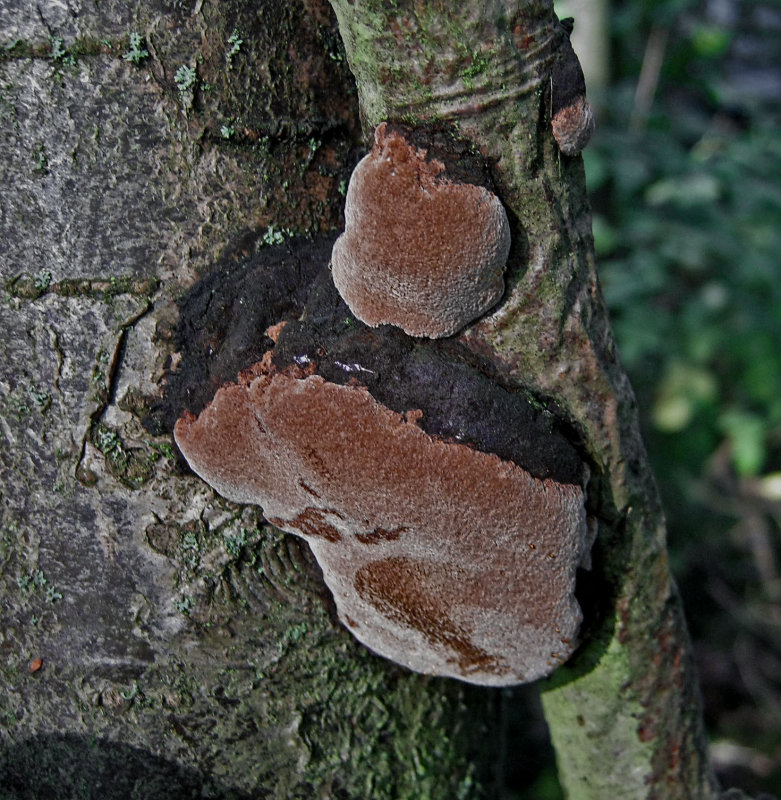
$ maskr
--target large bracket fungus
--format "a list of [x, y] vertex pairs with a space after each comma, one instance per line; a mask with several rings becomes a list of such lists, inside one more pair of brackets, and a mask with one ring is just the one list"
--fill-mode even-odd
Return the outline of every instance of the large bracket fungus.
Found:
[[501, 685], [536, 679], [562, 663], [574, 649], [581, 616], [574, 594], [576, 569], [585, 555], [587, 536], [582, 487], [534, 478], [519, 466], [462, 445], [435, 440], [419, 428], [414, 411], [403, 416], [377, 403], [363, 387], [332, 384], [315, 375], [268, 372], [259, 367], [239, 383], [223, 388], [199, 417], [185, 416], [176, 425], [176, 441], [193, 469], [224, 496], [237, 502], [260, 504], [270, 522], [308, 540], [336, 602], [340, 618], [359, 640], [380, 654], [421, 673], [452, 676], [483, 685]]
[[466, 153], [460, 154], [459, 163], [441, 157], [428, 146], [420, 146], [412, 140], [410, 130], [383, 122], [375, 130], [374, 146], [356, 167], [350, 179], [345, 206], [345, 231], [335, 243], [332, 259], [333, 280], [355, 316], [370, 326], [393, 323], [412, 336], [448, 337], [486, 312], [504, 294], [503, 272], [510, 248], [510, 231], [506, 213], [500, 199], [486, 186], [475, 183], [483, 177], [478, 166], [465, 178]]
[[341, 620], [356, 637], [374, 651], [416, 671], [494, 686], [521, 683], [548, 674], [575, 650], [581, 614], [575, 594], [577, 568], [587, 561], [591, 540], [584, 509], [587, 471], [555, 409], [519, 388], [502, 385], [488, 365], [456, 341], [415, 339], [390, 326], [372, 330], [354, 317], [338, 295], [326, 270], [314, 284], [302, 316], [273, 331], [276, 341], [261, 361], [221, 388], [198, 416], [186, 411], [175, 425], [175, 440], [191, 467], [221, 494], [236, 502], [259, 504], [270, 523], [306, 539], [321, 566]]

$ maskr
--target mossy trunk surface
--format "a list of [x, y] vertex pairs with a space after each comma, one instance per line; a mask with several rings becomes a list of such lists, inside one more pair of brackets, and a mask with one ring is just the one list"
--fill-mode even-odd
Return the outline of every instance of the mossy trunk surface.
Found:
[[179, 298], [192, 283], [217, 266], [227, 276], [288, 233], [314, 233], [340, 228], [344, 187], [361, 145], [355, 93], [332, 10], [324, 0], [234, 2], [159, 0], [111, 2], [0, 3], [0, 271], [0, 763], [0, 798], [39, 797], [164, 798], [448, 798], [476, 796], [474, 739], [486, 733], [472, 724], [496, 698], [408, 673], [367, 652], [335, 621], [316, 565], [304, 544], [264, 523], [258, 509], [237, 507], [216, 496], [178, 458], [169, 435], [152, 435], [140, 423], [160, 394], [165, 368], [174, 363]]
[[444, 125], [473, 142], [490, 163], [499, 194], [511, 218], [513, 241], [506, 294], [498, 308], [461, 334], [462, 341], [495, 361], [506, 380], [529, 387], [556, 400], [580, 435], [592, 471], [588, 508], [599, 524], [591, 576], [581, 592], [585, 615], [582, 649], [541, 686], [543, 703], [556, 752], [561, 783], [571, 798], [712, 798], [719, 793], [708, 767], [696, 681], [680, 602], [669, 573], [662, 510], [639, 430], [634, 397], [618, 355], [597, 280], [582, 160], [562, 156], [551, 134], [547, 87], [556, 44], [556, 23], [551, 1], [467, 3], [332, 0], [360, 97], [362, 122], [367, 132], [384, 119], [413, 126]]

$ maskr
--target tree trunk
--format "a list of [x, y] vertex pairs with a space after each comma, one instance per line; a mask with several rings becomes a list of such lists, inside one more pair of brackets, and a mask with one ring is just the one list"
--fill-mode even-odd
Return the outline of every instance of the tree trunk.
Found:
[[303, 543], [268, 526], [254, 509], [227, 504], [184, 468], [168, 435], [152, 436], [140, 423], [159, 394], [166, 364], [176, 363], [175, 329], [181, 292], [209, 269], [230, 276], [289, 230], [314, 233], [339, 227], [343, 193], [359, 138], [354, 90], [331, 9], [325, 2], [149, 2], [0, 4], [0, 158], [3, 303], [0, 307], [0, 389], [2, 393], [0, 471], [0, 797], [226, 797], [313, 798], [468, 797], [477, 781], [475, 740], [485, 735], [479, 723], [496, 697], [410, 674], [365, 651], [334, 619], [315, 563]]
[[492, 166], [499, 194], [512, 218], [513, 240], [506, 295], [497, 309], [461, 334], [461, 340], [497, 363], [505, 379], [554, 398], [578, 431], [592, 467], [588, 506], [599, 524], [591, 574], [582, 596], [586, 617], [580, 653], [542, 685], [543, 702], [555, 749], [562, 785], [572, 798], [710, 798], [719, 793], [707, 761], [696, 679], [680, 602], [668, 570], [663, 513], [639, 431], [634, 397], [619, 359], [597, 282], [582, 160], [561, 155], [551, 134], [549, 85], [557, 56], [553, 3], [542, 0], [469, 4], [332, 0], [359, 92], [362, 120], [367, 131], [384, 119], [412, 125], [448, 124], [476, 144]]
[[[477, 798], [496, 693], [410, 674], [367, 652], [335, 622], [316, 565], [305, 545], [265, 524], [257, 510], [224, 502], [184, 467], [167, 435], [153, 436], [141, 424], [161, 393], [167, 369], [179, 360], [176, 327], [184, 291], [208, 271], [229, 278], [263, 259], [264, 243], [339, 227], [342, 196], [360, 141], [353, 89], [335, 23], [325, 0], [101, 3], [39, 2], [35, 10], [0, 0], [0, 159], [3, 304], [0, 308], [1, 451], [0, 456], [0, 796], [105, 797]], [[545, 83], [552, 54], [553, 10], [548, 2], [474, 4], [479, 12], [441, 3], [350, 3], [333, 0], [359, 93], [365, 132], [381, 120], [452, 123], [484, 151], [514, 228], [508, 295], [495, 313], [468, 329], [461, 339], [493, 360], [506, 380], [554, 396], [579, 432], [592, 466], [589, 505], [600, 524], [592, 575], [581, 596], [586, 614], [583, 649], [542, 688], [563, 785], [572, 797], [712, 797], [716, 791], [706, 763], [685, 628], [666, 562], [663, 520], [638, 431], [632, 395], [617, 358], [596, 281], [580, 159], [562, 158], [549, 133]]]

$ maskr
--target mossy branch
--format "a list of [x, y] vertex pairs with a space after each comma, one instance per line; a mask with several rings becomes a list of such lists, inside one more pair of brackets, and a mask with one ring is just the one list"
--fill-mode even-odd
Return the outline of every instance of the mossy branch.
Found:
[[655, 483], [640, 435], [635, 398], [620, 361], [598, 284], [582, 160], [562, 155], [551, 133], [551, 77], [562, 35], [550, 1], [540, 0], [518, 3], [499, 0], [459, 7], [439, 2], [331, 0], [358, 87], [362, 121], [367, 132], [383, 120], [441, 127], [472, 141], [490, 164], [498, 192], [509, 213], [513, 235], [505, 298], [497, 308], [460, 335], [464, 343], [492, 359], [507, 380], [553, 398], [578, 432], [591, 467], [590, 510], [600, 524], [585, 610], [584, 643], [578, 654], [542, 686], [544, 706], [557, 754], [561, 782], [569, 796], [580, 798], [708, 798], [718, 796], [718, 787], [708, 766], [696, 678], [680, 602], [669, 572], [663, 517]]

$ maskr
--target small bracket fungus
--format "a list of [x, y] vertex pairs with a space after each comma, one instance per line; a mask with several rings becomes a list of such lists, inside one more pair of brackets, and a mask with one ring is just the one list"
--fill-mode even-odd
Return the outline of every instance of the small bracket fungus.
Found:
[[401, 415], [378, 403], [363, 386], [334, 384], [299, 369], [280, 372], [259, 363], [236, 384], [223, 386], [198, 418], [186, 412], [175, 425], [175, 440], [192, 468], [224, 496], [237, 502], [261, 504], [270, 522], [307, 540], [318, 560], [342, 621], [361, 642], [380, 654], [421, 673], [456, 677], [477, 684], [499, 686], [533, 680], [552, 671], [573, 652], [582, 615], [574, 595], [576, 572], [589, 550], [583, 487], [550, 479], [539, 480], [515, 464], [464, 445], [436, 440], [416, 425], [419, 411]]
[[414, 145], [406, 129], [382, 123], [376, 128], [373, 148], [358, 164], [351, 177], [346, 198], [344, 233], [335, 241], [332, 257], [333, 282], [354, 314], [367, 325], [394, 324], [410, 335], [437, 338], [450, 336], [480, 316], [499, 300], [504, 290], [503, 272], [510, 248], [509, 220], [499, 198], [485, 186], [457, 179], [452, 169], [428, 150]]
[[571, 45], [570, 38], [574, 22], [572, 18], [566, 18], [560, 21], [558, 28], [559, 44], [556, 50], [550, 75], [550, 100], [551, 126], [554, 137], [562, 153], [568, 156], [574, 156], [581, 152], [592, 136], [595, 126], [594, 116], [586, 96], [585, 79], [578, 59]]

